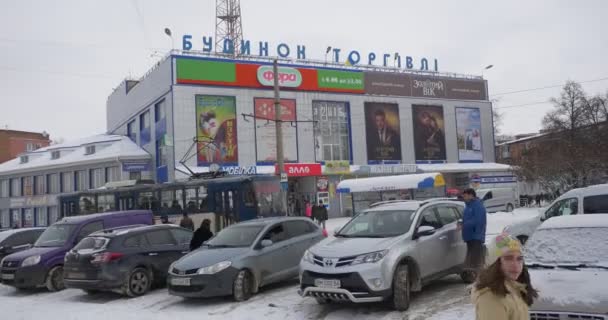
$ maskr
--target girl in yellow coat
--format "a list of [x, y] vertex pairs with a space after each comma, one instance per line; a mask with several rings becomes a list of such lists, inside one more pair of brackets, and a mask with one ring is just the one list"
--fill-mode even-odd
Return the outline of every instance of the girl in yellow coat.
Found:
[[476, 310], [476, 320], [530, 320], [528, 307], [532, 305], [533, 301], [538, 295], [536, 290], [532, 287], [528, 271], [524, 264], [522, 247], [519, 241], [504, 232], [491, 241], [487, 246], [486, 267], [480, 274], [474, 286], [472, 297]]

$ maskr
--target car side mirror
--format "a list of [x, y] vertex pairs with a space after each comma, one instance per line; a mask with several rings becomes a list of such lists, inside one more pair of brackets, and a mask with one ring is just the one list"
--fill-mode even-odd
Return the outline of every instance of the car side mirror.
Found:
[[261, 243], [261, 247], [264, 248], [269, 247], [273, 245], [273, 241], [268, 239], [263, 239]]
[[420, 226], [415, 234], [416, 238], [420, 238], [420, 237], [433, 235], [436, 231], [436, 230], [434, 227], [430, 226]]

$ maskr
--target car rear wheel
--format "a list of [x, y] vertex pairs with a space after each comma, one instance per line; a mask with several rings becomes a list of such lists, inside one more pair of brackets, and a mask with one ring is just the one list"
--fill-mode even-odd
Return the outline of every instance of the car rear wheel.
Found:
[[469, 284], [471, 284], [475, 282], [477, 276], [476, 272], [469, 270], [465, 270], [467, 271], [462, 271], [460, 274], [460, 276], [464, 283]]
[[233, 296], [235, 301], [239, 302], [248, 300], [252, 296], [253, 282], [253, 278], [250, 272], [246, 270], [241, 270], [237, 275], [234, 281], [233, 286]]
[[509, 203], [506, 208], [507, 212], [512, 212], [514, 210], [514, 206], [513, 205]]
[[132, 270], [128, 278], [124, 291], [127, 296], [132, 297], [142, 296], [150, 290], [152, 281], [150, 274], [145, 268], [136, 268]]
[[52, 292], [59, 291], [63, 290], [65, 288], [63, 278], [63, 266], [54, 266], [48, 273], [46, 279], [46, 288], [50, 291]]
[[397, 267], [397, 268], [393, 277], [393, 291], [392, 304], [393, 308], [399, 311], [404, 311], [408, 309], [410, 304], [410, 293], [411, 295], [410, 287], [409, 270], [408, 265], [401, 265]]

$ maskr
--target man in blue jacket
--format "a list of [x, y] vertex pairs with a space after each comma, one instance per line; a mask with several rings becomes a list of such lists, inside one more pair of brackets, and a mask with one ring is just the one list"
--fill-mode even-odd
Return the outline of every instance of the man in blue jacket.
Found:
[[467, 253], [465, 263], [465, 275], [463, 278], [467, 282], [473, 282], [484, 262], [485, 254], [484, 246], [486, 229], [486, 210], [481, 200], [477, 198], [476, 193], [474, 189], [466, 189], [463, 193], [463, 198], [465, 202], [465, 207], [462, 224], [462, 237], [467, 245]]

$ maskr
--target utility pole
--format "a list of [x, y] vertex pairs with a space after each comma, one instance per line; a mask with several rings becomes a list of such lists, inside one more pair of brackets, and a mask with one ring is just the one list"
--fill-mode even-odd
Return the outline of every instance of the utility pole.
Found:
[[274, 59], [273, 63], [274, 85], [274, 101], [276, 137], [276, 159], [278, 167], [278, 171], [281, 181], [280, 199], [281, 205], [281, 209], [287, 216], [286, 189], [283, 184], [287, 184], [287, 177], [285, 173], [284, 162], [283, 137], [281, 111], [278, 66], [278, 60]]

